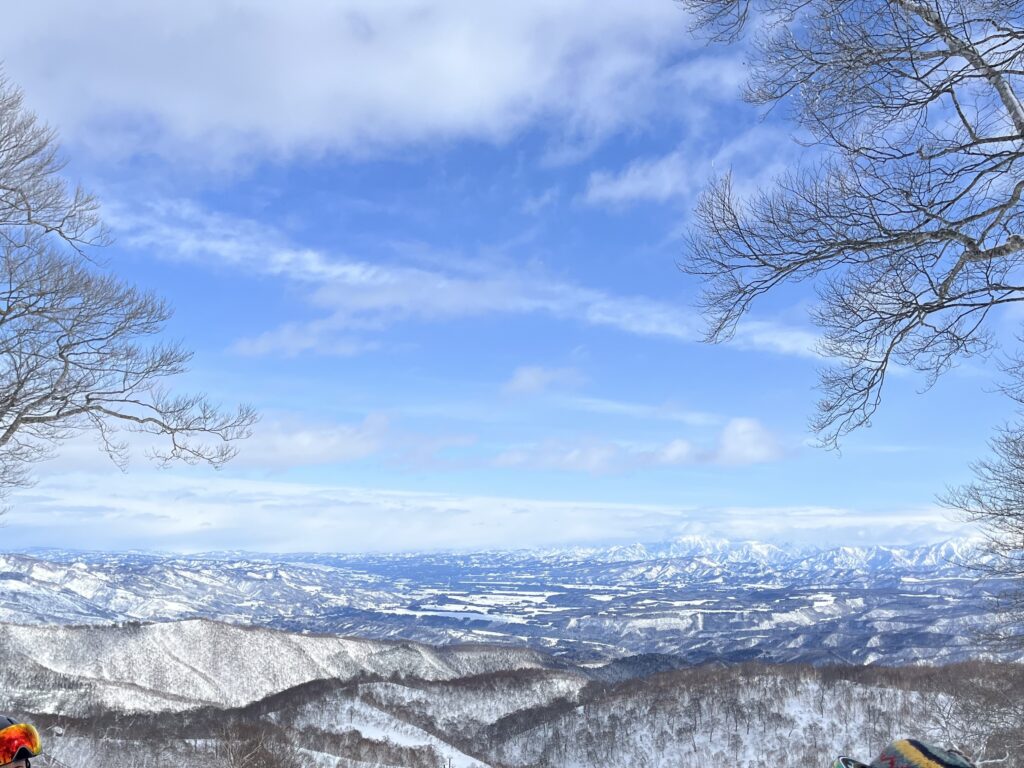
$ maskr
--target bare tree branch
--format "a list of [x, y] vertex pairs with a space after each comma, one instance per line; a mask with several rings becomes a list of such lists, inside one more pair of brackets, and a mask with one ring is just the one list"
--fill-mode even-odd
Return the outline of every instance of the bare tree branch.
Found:
[[[779, 178], [773, 187], [743, 198], [735, 194], [729, 174], [713, 182], [699, 198], [682, 268], [703, 280], [702, 302], [710, 341], [727, 340], [758, 298], [786, 283], [809, 281], [819, 293], [813, 318], [822, 330], [821, 353], [830, 362], [820, 375], [821, 400], [811, 424], [825, 446], [834, 448], [849, 431], [868, 425], [880, 405], [886, 378], [894, 365], [922, 372], [928, 385], [963, 358], [995, 349], [987, 320], [997, 307], [1024, 301], [1024, 8], [1023, 0], [680, 0], [711, 38], [732, 41], [756, 25], [746, 98], [753, 104], [772, 107], [785, 102], [808, 141], [808, 161]], [[976, 464], [977, 483], [951, 492], [945, 501], [982, 526], [989, 539], [990, 573], [1018, 584], [1003, 606], [1019, 641], [1024, 605], [1024, 426], [1009, 424], [993, 440], [993, 458]], [[1011, 364], [1008, 392], [1024, 406], [1024, 363]]]
[[1023, 207], [1024, 112], [1018, 95], [1024, 66], [1024, 27], [1020, 2], [880, 0], [682, 0], [714, 36], [737, 35], [756, 13], [761, 27], [747, 98], [757, 104], [790, 103], [797, 121], [814, 139], [820, 161], [781, 177], [775, 188], [739, 200], [727, 176], [711, 185], [699, 202], [683, 268], [706, 280], [702, 303], [709, 319], [708, 339], [726, 340], [755, 300], [783, 283], [810, 279], [819, 287], [822, 299], [815, 317], [824, 332], [822, 352], [839, 363], [822, 374], [823, 397], [813, 425], [826, 445], [835, 446], [843, 435], [871, 421], [890, 365], [905, 365], [926, 373], [931, 381], [963, 356], [988, 351], [992, 344], [982, 321], [993, 307], [1022, 300], [1020, 269], [1024, 266]]
[[116, 436], [119, 430], [148, 434], [163, 441], [149, 451], [158, 461], [204, 462], [218, 467], [235, 455], [234, 442], [248, 436], [257, 415], [248, 405], [224, 412], [201, 395], [173, 395], [167, 380], [185, 371], [192, 353], [158, 339], [171, 312], [165, 302], [106, 273], [91, 259], [92, 248], [110, 241], [101, 223], [96, 200], [80, 189], [70, 189], [60, 175], [63, 167], [54, 133], [24, 108], [22, 93], [0, 78], [0, 494], [30, 481], [29, 465], [51, 455], [65, 440], [84, 433], [95, 434], [102, 449], [122, 468], [127, 460], [127, 443]]

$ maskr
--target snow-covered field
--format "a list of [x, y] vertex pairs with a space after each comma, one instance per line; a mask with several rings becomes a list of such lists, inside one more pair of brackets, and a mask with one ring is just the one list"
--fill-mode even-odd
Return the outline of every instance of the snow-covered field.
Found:
[[207, 617], [237, 624], [429, 642], [500, 642], [531, 646], [582, 661], [653, 652], [675, 654], [689, 661], [760, 659], [820, 663], [947, 661], [976, 657], [972, 629], [986, 621], [987, 599], [999, 584], [983, 584], [961, 566], [965, 544], [955, 542], [916, 548], [888, 547], [786, 550], [768, 545], [691, 538], [655, 546], [634, 546], [603, 549], [384, 556], [306, 555], [257, 556], [231, 552], [197, 557], [40, 551], [0, 555], [0, 620], [25, 624], [110, 624], [134, 620], [162, 622]]

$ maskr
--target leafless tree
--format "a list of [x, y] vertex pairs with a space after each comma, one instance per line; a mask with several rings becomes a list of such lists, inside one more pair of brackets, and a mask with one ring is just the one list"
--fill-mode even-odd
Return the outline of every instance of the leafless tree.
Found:
[[295, 747], [270, 735], [267, 731], [256, 726], [239, 726], [232, 729], [226, 729], [217, 742], [215, 759], [218, 765], [222, 765], [226, 768], [297, 768], [306, 762]]
[[756, 11], [762, 28], [754, 44], [757, 53], [746, 95], [756, 105], [789, 105], [818, 162], [785, 173], [774, 187], [741, 201], [734, 195], [729, 175], [712, 184], [699, 201], [684, 268], [706, 279], [705, 301], [712, 340], [727, 339], [756, 298], [786, 282], [816, 279], [822, 298], [815, 318], [824, 330], [823, 352], [843, 363], [823, 373], [824, 394], [815, 426], [827, 443], [868, 422], [878, 405], [881, 387], [892, 363], [908, 365], [935, 378], [960, 356], [990, 349], [991, 337], [982, 323], [994, 307], [1024, 298], [1019, 268], [1024, 264], [1021, 195], [1024, 190], [1024, 109], [1017, 95], [1024, 72], [1024, 21], [1021, 3], [997, 0], [682, 0], [716, 36], [735, 37]]
[[[729, 42], [754, 29], [747, 99], [755, 105], [788, 109], [806, 146], [806, 161], [780, 177], [773, 187], [741, 198], [728, 175], [713, 182], [698, 202], [683, 269], [704, 279], [703, 300], [712, 342], [728, 339], [756, 299], [784, 284], [809, 281], [819, 290], [814, 319], [822, 330], [821, 351], [830, 363], [822, 370], [820, 402], [812, 425], [829, 448], [850, 431], [869, 424], [878, 407], [886, 376], [894, 365], [918, 370], [930, 384], [962, 358], [991, 351], [996, 344], [988, 318], [999, 307], [1024, 300], [1024, 49], [1024, 3], [1019, 0], [680, 0], [694, 14], [699, 28], [716, 40]], [[1024, 467], [1024, 428], [1010, 428], [996, 440], [997, 460], [980, 466], [979, 486], [953, 499], [995, 533], [1001, 552], [1024, 549]], [[1012, 574], [1023, 575], [1018, 554]]]
[[127, 443], [117, 435], [119, 428], [157, 437], [149, 452], [159, 460], [222, 464], [234, 455], [233, 441], [247, 436], [256, 416], [250, 407], [224, 412], [200, 395], [171, 394], [166, 379], [184, 371], [191, 354], [181, 346], [156, 339], [170, 315], [168, 305], [152, 294], [133, 288], [101, 268], [91, 255], [108, 241], [94, 197], [65, 183], [55, 134], [25, 108], [21, 92], [0, 78], [0, 493], [28, 481], [30, 464], [48, 456], [66, 439], [84, 433], [95, 434], [104, 450], [121, 466], [127, 459]]
[[[984, 557], [972, 563], [973, 568], [988, 576], [998, 584], [1004, 580], [1010, 582], [993, 598], [994, 620], [986, 629], [985, 641], [994, 646], [1024, 647], [1024, 589], [1016, 586], [1024, 584], [1024, 424], [1018, 423], [1001, 427], [991, 442], [992, 455], [974, 464], [975, 482], [948, 491], [944, 501], [951, 507], [964, 513], [966, 518], [978, 524], [985, 540]], [[1024, 392], [1013, 394], [1024, 405]]]

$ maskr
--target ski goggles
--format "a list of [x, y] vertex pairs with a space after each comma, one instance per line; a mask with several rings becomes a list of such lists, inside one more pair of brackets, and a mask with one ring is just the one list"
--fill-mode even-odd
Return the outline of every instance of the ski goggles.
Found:
[[0, 730], [0, 767], [18, 760], [39, 756], [42, 750], [40, 737], [38, 731], [30, 724], [14, 724]]
[[870, 768], [869, 766], [861, 762], [845, 756], [840, 756], [833, 761], [831, 768]]

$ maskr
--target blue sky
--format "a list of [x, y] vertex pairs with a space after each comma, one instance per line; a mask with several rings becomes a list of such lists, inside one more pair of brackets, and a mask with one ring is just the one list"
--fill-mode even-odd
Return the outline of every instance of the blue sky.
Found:
[[670, 0], [487, 3], [354, 0], [342, 2], [110, 1], [97, 6], [58, 0], [12, 6], [0, 34], [6, 73], [40, 115], [60, 131], [70, 175], [98, 194], [116, 241], [103, 255], [113, 271], [168, 298], [177, 310], [167, 332], [196, 350], [193, 370], [180, 383], [227, 403], [250, 401], [264, 414], [256, 433], [229, 468], [154, 470], [138, 455], [122, 475], [86, 440], [71, 441], [59, 457], [39, 468], [39, 484], [13, 497], [3, 534], [8, 546], [177, 549], [388, 550], [537, 546], [661, 539], [689, 533], [826, 543], [928, 540], [963, 530], [933, 503], [937, 492], [968, 477], [967, 463], [982, 454], [992, 427], [1008, 416], [1006, 401], [991, 392], [991, 365], [972, 360], [922, 396], [919, 378], [895, 375], [874, 426], [848, 438], [840, 455], [814, 448], [806, 426], [816, 397], [812, 286], [788, 290], [759, 304], [729, 345], [703, 345], [694, 282], [678, 270], [690, 208], [708, 177], [733, 169], [741, 191], [755, 189], [801, 158], [782, 111], [765, 117], [740, 101], [744, 50], [707, 47], [691, 38], [685, 14]]

